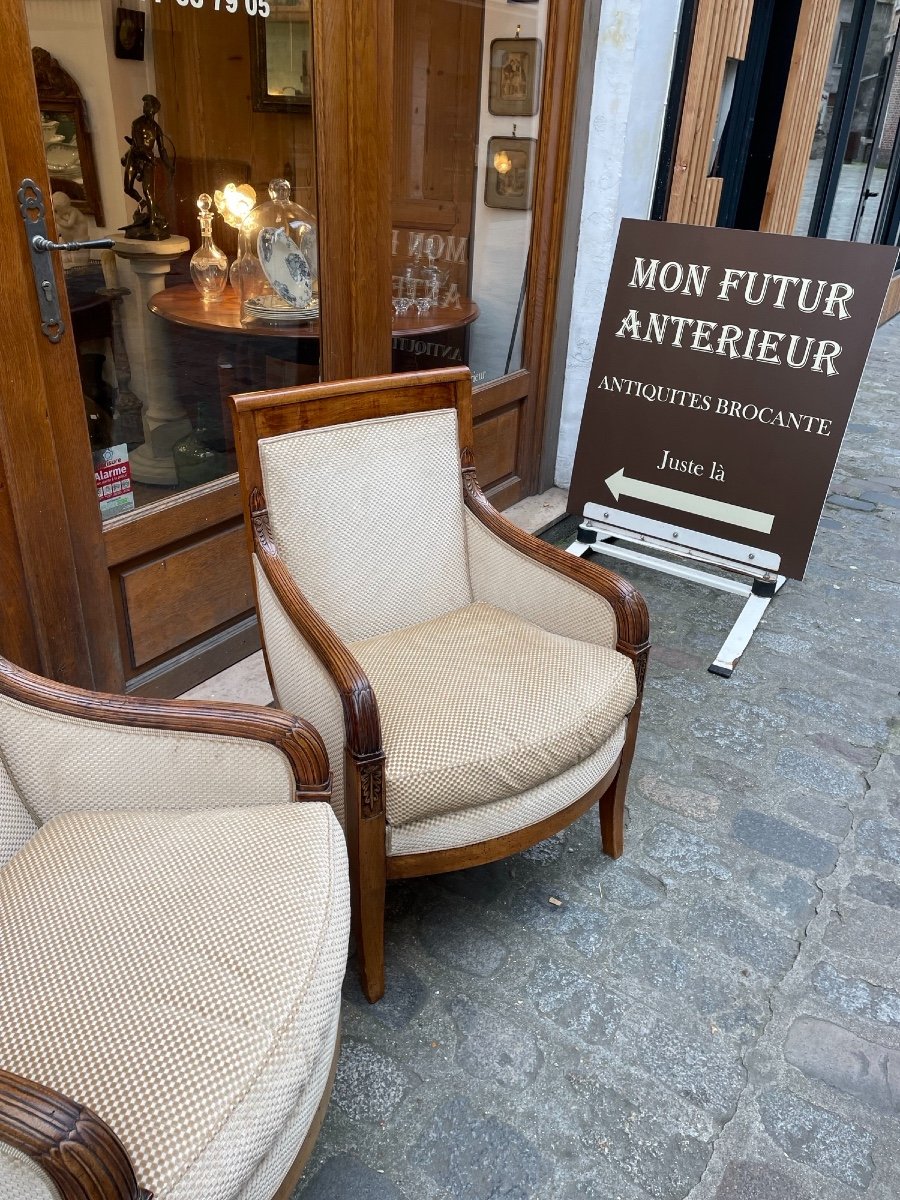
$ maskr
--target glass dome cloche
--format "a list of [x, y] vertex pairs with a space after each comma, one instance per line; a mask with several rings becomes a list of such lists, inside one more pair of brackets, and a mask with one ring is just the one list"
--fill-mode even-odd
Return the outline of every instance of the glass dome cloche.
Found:
[[241, 223], [235, 276], [241, 303], [241, 325], [280, 325], [317, 319], [319, 315], [319, 293], [316, 219], [305, 209], [291, 200], [291, 185], [286, 179], [273, 179], [268, 186], [268, 197], [250, 211]]

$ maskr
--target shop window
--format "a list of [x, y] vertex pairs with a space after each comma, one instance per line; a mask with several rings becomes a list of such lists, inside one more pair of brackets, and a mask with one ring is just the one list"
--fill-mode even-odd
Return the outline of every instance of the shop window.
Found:
[[522, 333], [540, 119], [540, 103], [548, 0], [524, 6], [491, 0], [394, 0], [393, 305], [393, 363], [401, 371], [468, 363], [476, 384], [492, 382], [522, 367]]
[[[315, 226], [316, 188], [309, 0], [235, 0], [135, 5], [135, 11], [99, 0], [26, 0], [56, 224], [67, 241], [109, 234], [117, 239], [115, 251], [70, 253], [63, 263], [102, 514], [110, 518], [228, 475], [237, 469], [227, 396], [233, 392], [318, 380], [318, 286], [315, 234], [297, 232]], [[272, 180], [283, 180], [264, 220], [253, 231], [247, 272], [235, 271], [240, 221], [255, 201], [267, 201]], [[253, 313], [236, 289], [252, 280]], [[63, 103], [74, 85], [81, 108]]]

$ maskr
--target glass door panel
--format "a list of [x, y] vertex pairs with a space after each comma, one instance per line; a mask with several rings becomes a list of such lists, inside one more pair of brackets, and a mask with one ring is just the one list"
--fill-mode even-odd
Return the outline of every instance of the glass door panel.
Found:
[[868, 241], [872, 240], [893, 144], [897, 134], [897, 118], [900, 101], [897, 72], [896, 33], [898, 14], [894, 3], [876, 3], [864, 52], [861, 77], [853, 109], [847, 146], [844, 154], [826, 236], [841, 239]]
[[[116, 249], [71, 251], [63, 259], [81, 385], [104, 519], [142, 508], [150, 515], [154, 502], [225, 477], [237, 469], [226, 397], [233, 392], [301, 383], [319, 378], [318, 272], [314, 227], [316, 188], [309, 0], [161, 0], [129, 10], [109, 0], [26, 0], [54, 213], [61, 240], [112, 236]], [[254, 203], [270, 202], [242, 235], [238, 229]]]
[[548, 0], [522, 6], [491, 0], [394, 0], [393, 286], [394, 370], [402, 371], [468, 363], [476, 385], [495, 381], [522, 368], [522, 332], [540, 122], [540, 101]]
[[820, 100], [816, 127], [794, 233], [804, 235], [810, 232], [812, 219], [827, 148], [833, 136], [832, 127], [839, 95], [849, 77], [853, 54], [854, 9], [858, 6], [858, 0], [840, 0], [833, 44]]

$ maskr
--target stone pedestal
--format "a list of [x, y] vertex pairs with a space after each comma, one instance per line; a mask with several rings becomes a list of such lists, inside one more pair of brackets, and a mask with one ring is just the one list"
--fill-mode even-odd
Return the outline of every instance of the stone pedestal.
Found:
[[130, 454], [132, 477], [140, 483], [174, 486], [177, 479], [172, 453], [172, 446], [191, 431], [191, 425], [183, 406], [176, 400], [171, 384], [172, 374], [161, 320], [148, 311], [148, 305], [152, 296], [163, 289], [172, 263], [191, 248], [187, 238], [175, 235], [158, 242], [116, 238], [115, 254], [129, 262], [136, 277], [139, 321], [138, 340], [145, 370], [146, 388], [142, 419], [145, 442]]

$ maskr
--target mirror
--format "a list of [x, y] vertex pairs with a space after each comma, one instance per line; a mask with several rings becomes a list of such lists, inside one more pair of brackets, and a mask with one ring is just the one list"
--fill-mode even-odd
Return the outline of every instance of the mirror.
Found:
[[253, 106], [256, 111], [287, 112], [312, 108], [312, 58], [310, 0], [271, 3], [269, 18], [250, 18], [251, 50], [251, 74]]
[[103, 211], [98, 179], [84, 101], [77, 83], [46, 50], [34, 46], [32, 55], [41, 114], [41, 121], [51, 192], [64, 192], [71, 200], [74, 207], [93, 217], [98, 227], [103, 225]]

